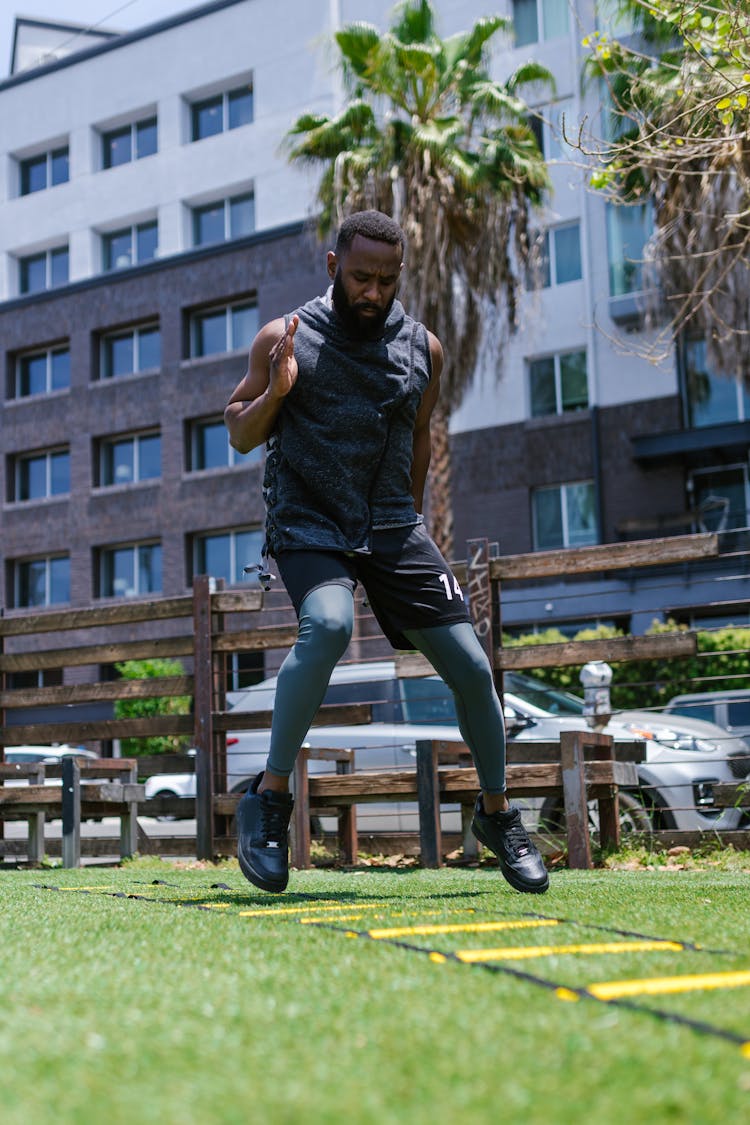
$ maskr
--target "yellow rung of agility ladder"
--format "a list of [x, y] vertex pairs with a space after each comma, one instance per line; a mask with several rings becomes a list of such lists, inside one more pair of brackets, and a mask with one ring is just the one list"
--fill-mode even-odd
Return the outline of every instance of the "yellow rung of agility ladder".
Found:
[[510, 947], [492, 949], [458, 951], [455, 955], [461, 962], [470, 963], [497, 960], [517, 960], [531, 958], [573, 954], [613, 954], [650, 951], [682, 951], [685, 947], [680, 943], [662, 940], [645, 941], [594, 943], [553, 946]]
[[375, 940], [409, 936], [418, 936], [457, 933], [474, 933], [553, 926], [559, 925], [558, 920], [515, 921], [491, 921], [475, 923], [453, 923], [420, 925], [407, 927], [396, 927], [370, 930], [367, 935]]
[[642, 995], [653, 995], [750, 986], [750, 971], [737, 971], [733, 972], [686, 975], [671, 977], [603, 982], [588, 985], [586, 991], [598, 999], [607, 1000]]

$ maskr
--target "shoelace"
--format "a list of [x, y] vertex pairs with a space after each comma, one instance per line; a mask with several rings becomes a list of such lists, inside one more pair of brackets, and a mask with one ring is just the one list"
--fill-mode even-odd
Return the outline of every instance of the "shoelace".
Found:
[[530, 849], [530, 841], [527, 831], [520, 822], [512, 824], [505, 830], [504, 839], [505, 845], [507, 849], [515, 858], [519, 858], [529, 853]]
[[261, 830], [265, 846], [272, 845], [281, 846], [286, 844], [289, 821], [289, 811], [286, 807], [278, 805], [269, 801], [261, 801]]

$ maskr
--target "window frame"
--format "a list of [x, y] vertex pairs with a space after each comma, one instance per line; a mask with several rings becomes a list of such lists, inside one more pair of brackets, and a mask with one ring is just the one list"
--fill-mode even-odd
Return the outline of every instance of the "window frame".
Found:
[[[222, 416], [217, 415], [187, 420], [187, 440], [186, 444], [187, 458], [187, 472], [191, 474], [200, 473], [220, 472], [250, 464], [259, 464], [262, 459], [262, 447], [258, 446], [246, 454], [242, 454], [232, 446], [229, 440], [229, 435]], [[210, 426], [222, 427], [226, 436], [227, 454], [227, 461], [223, 464], [197, 466], [198, 459], [199, 437], [200, 430], [204, 430]]]
[[[252, 74], [247, 80], [237, 85], [233, 85], [210, 94], [188, 98], [189, 114], [189, 143], [195, 143], [229, 131], [255, 122], [255, 99], [254, 80]], [[221, 98], [221, 127], [215, 132], [202, 135], [196, 135], [197, 115], [199, 111]], [[234, 125], [230, 125], [230, 100], [232, 96], [249, 92], [251, 100], [251, 110], [250, 121]]]
[[[600, 538], [600, 532], [597, 515], [595, 508], [596, 494], [595, 482], [591, 479], [581, 479], [550, 485], [540, 485], [531, 489], [531, 516], [533, 551], [568, 549], [598, 544]], [[570, 522], [568, 510], [568, 489], [583, 486], [590, 487], [594, 510], [594, 537], [590, 542], [582, 543], [570, 543]], [[538, 519], [535, 501], [540, 494], [553, 492], [557, 491], [560, 501], [560, 506], [562, 542], [556, 545], [540, 545], [538, 533]]]
[[[26, 157], [17, 158], [18, 170], [18, 192], [20, 198], [35, 194], [40, 191], [49, 190], [55, 186], [59, 186], [70, 181], [70, 158], [69, 142]], [[45, 182], [42, 187], [24, 190], [24, 182], [26, 170], [33, 164], [40, 164], [43, 160], [45, 167]], [[66, 158], [66, 179], [53, 180], [53, 161], [64, 153]]]
[[[13, 490], [11, 504], [27, 505], [68, 498], [71, 494], [70, 475], [70, 446], [61, 445], [38, 451], [18, 453], [13, 456], [12, 463], [12, 476], [9, 480]], [[44, 473], [45, 479], [44, 490], [41, 495], [27, 496], [21, 496], [21, 479], [22, 467], [33, 461], [44, 462]], [[52, 458], [65, 454], [67, 458], [68, 485], [66, 491], [58, 492], [52, 492]]]
[[237, 536], [247, 534], [255, 534], [258, 538], [258, 556], [259, 560], [264, 537], [263, 528], [259, 525], [250, 525], [231, 528], [215, 529], [193, 534], [192, 539], [191, 561], [193, 578], [197, 575], [207, 573], [206, 567], [201, 567], [200, 549], [208, 540], [229, 537], [229, 578], [225, 575], [217, 575], [213, 577], [224, 577], [228, 586], [235, 586], [243, 584], [257, 584], [259, 580], [257, 574], [246, 576], [243, 568], [242, 573], [238, 574], [237, 557]]
[[[161, 431], [158, 427], [153, 429], [100, 437], [97, 441], [96, 458], [97, 482], [95, 486], [98, 490], [107, 491], [119, 488], [128, 488], [140, 485], [148, 485], [162, 480], [162, 462]], [[107, 450], [118, 444], [133, 443], [133, 476], [131, 480], [119, 482], [106, 480], [106, 464]], [[141, 444], [144, 439], [159, 438], [159, 476], [142, 477], [140, 472]]]
[[[239, 192], [235, 195], [228, 196], [207, 202], [190, 206], [191, 232], [192, 244], [194, 248], [213, 245], [218, 245], [223, 242], [231, 241], [237, 238], [247, 237], [255, 232], [256, 228], [255, 217], [255, 195], [254, 186], [248, 190]], [[198, 220], [201, 213], [211, 210], [219, 209], [220, 206], [223, 211], [223, 235], [221, 239], [199, 241], [197, 235]], [[253, 213], [251, 230], [245, 234], [233, 234], [231, 228], [231, 210], [232, 204], [248, 201], [252, 202]]]
[[[259, 313], [257, 297], [245, 298], [223, 304], [201, 307], [191, 310], [189, 314], [188, 337], [189, 361], [196, 361], [229, 354], [249, 347], [251, 341], [237, 345], [233, 344], [232, 319], [232, 312], [236, 310], [253, 309], [256, 315], [256, 326], [253, 336], [257, 333], [259, 326]], [[215, 315], [223, 311], [225, 315], [225, 345], [231, 345], [225, 347], [223, 351], [199, 352], [197, 348], [197, 334], [199, 322], [211, 315]]]
[[[163, 593], [163, 566], [162, 543], [161, 539], [156, 538], [110, 545], [98, 548], [98, 564], [97, 568], [98, 594], [99, 599], [119, 600], [149, 596]], [[120, 552], [132, 552], [133, 564], [133, 573], [135, 585], [132, 593], [104, 592], [107, 562], [110, 557], [114, 560], [114, 555]], [[139, 589], [140, 565], [140, 552], [144, 550], [158, 548], [160, 554], [159, 558], [160, 584], [158, 589], [144, 590]], [[113, 572], [113, 585], [115, 580]]]
[[[158, 372], [161, 368], [161, 335], [160, 320], [147, 321], [127, 327], [104, 332], [99, 335], [99, 361], [96, 382], [101, 383], [109, 383], [113, 380], [127, 378], [138, 375]], [[124, 339], [131, 336], [133, 340], [134, 370], [120, 373], [108, 372], [107, 343], [115, 339]], [[143, 333], [157, 331], [159, 338], [160, 361], [158, 366], [141, 367], [141, 355], [140, 340]]]
[[[70, 345], [68, 341], [64, 346], [57, 345], [42, 349], [19, 353], [14, 358], [11, 379], [11, 393], [8, 397], [8, 402], [22, 401], [47, 395], [68, 393], [71, 385], [70, 374], [70, 363], [68, 367], [68, 381], [66, 386], [56, 388], [52, 386], [53, 366], [53, 359], [55, 355], [66, 354], [70, 359]], [[45, 358], [45, 390], [26, 394], [20, 393], [23, 364], [41, 356]]]
[[513, 0], [510, 21], [514, 31], [514, 40], [513, 45], [516, 50], [536, 43], [551, 42], [570, 34], [570, 17], [567, 7], [566, 0], [557, 0], [566, 13], [566, 31], [562, 34], [551, 36], [547, 35], [544, 6], [546, 0], [534, 0], [536, 12], [536, 39], [525, 39], [519, 42], [515, 34], [516, 25], [515, 16], [516, 2]]
[[[526, 360], [529, 412], [529, 418], [542, 418], [557, 417], [565, 415], [574, 415], [590, 408], [588, 354], [586, 347], [579, 347], [544, 355], [531, 357]], [[562, 361], [565, 357], [583, 355], [586, 374], [586, 404], [582, 406], [577, 406], [565, 408], [563, 397], [562, 374]], [[555, 412], [535, 413], [533, 408], [532, 371], [534, 364], [551, 360], [553, 361], [553, 373], [555, 397]]]
[[[144, 159], [159, 152], [158, 137], [158, 115], [156, 111], [141, 118], [136, 118], [122, 125], [99, 129], [100, 143], [100, 170], [105, 171]], [[123, 135], [128, 132], [130, 136], [130, 157], [115, 164], [107, 161], [107, 143], [117, 135]], [[156, 147], [154, 151], [142, 154], [138, 154], [138, 130], [144, 126], [153, 124], [156, 130]]]
[[[28, 255], [19, 255], [17, 259], [18, 265], [18, 281], [19, 295], [24, 296], [31, 295], [56, 289], [68, 284], [70, 280], [70, 262], [69, 243], [51, 247], [43, 251]], [[24, 272], [31, 262], [44, 260], [45, 268], [45, 286], [38, 288], [24, 287]], [[66, 254], [66, 280], [52, 284], [53, 269], [53, 261], [54, 255]]]
[[[11, 577], [13, 608], [17, 609], [34, 608], [45, 608], [55, 605], [69, 605], [71, 600], [70, 595], [70, 554], [66, 552], [52, 553], [48, 555], [26, 557], [13, 560], [11, 566], [12, 570]], [[21, 580], [21, 567], [35, 564], [44, 563], [45, 569], [45, 593], [43, 602], [21, 602], [20, 596]], [[58, 561], [67, 561], [68, 565], [67, 584], [67, 598], [56, 601], [51, 600], [52, 585], [51, 564]]]
[[[105, 274], [115, 273], [127, 269], [131, 269], [148, 262], [155, 261], [158, 257], [159, 235], [158, 218], [133, 223], [128, 226], [109, 231], [104, 231], [100, 233], [101, 245], [101, 272]], [[107, 258], [112, 256], [110, 243], [112, 239], [129, 235], [130, 239], [130, 252], [131, 260], [126, 266], [107, 265]], [[138, 233], [148, 228], [154, 228], [156, 232], [156, 244], [153, 256], [141, 259], [138, 255]]]

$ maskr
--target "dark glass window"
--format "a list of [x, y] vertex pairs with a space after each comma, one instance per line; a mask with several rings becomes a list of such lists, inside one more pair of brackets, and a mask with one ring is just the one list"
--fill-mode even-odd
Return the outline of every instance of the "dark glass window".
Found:
[[193, 141], [223, 132], [223, 97], [219, 95], [192, 105], [192, 137]]
[[102, 340], [101, 365], [101, 378], [106, 379], [154, 369], [160, 367], [160, 331], [158, 326], [146, 326], [104, 336]]
[[15, 570], [15, 604], [16, 608], [41, 607], [55, 604], [68, 603], [70, 599], [70, 559], [66, 556], [27, 560], [17, 562]]
[[193, 103], [191, 107], [191, 139], [195, 141], [244, 125], [252, 123], [254, 111], [253, 102], [253, 89], [251, 83]]
[[162, 568], [161, 545], [157, 543], [126, 546], [103, 550], [101, 554], [101, 597], [135, 597], [153, 593], [160, 593], [162, 588]]
[[223, 241], [225, 237], [225, 205], [223, 200], [217, 203], [195, 208], [194, 213], [194, 245], [201, 245]]
[[25, 195], [69, 181], [69, 151], [67, 146], [46, 153], [24, 160], [20, 161], [20, 194]]
[[102, 166], [106, 169], [124, 164], [155, 153], [158, 148], [157, 117], [151, 117], [102, 133]]
[[47, 254], [41, 254], [20, 259], [20, 289], [22, 294], [41, 291], [47, 288]]
[[132, 131], [130, 125], [119, 129], [103, 134], [103, 165], [105, 169], [127, 163], [132, 160]]
[[139, 482], [144, 480], [157, 479], [161, 476], [161, 442], [159, 433], [104, 441], [102, 445], [101, 474], [101, 484], [106, 487]]

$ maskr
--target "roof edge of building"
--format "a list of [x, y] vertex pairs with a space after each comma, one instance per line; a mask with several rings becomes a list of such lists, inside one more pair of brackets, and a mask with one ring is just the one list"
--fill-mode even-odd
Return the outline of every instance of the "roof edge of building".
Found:
[[44, 65], [27, 69], [0, 81], [0, 92], [26, 82], [40, 78], [58, 70], [83, 62], [100, 54], [127, 46], [140, 40], [159, 34], [172, 28], [212, 14], [223, 9], [247, 2], [247, 0], [210, 0], [212, 1], [143, 26], [130, 32], [117, 35], [109, 41], [94, 45]]
[[310, 228], [310, 220], [298, 220], [286, 224], [264, 229], [247, 236], [208, 246], [190, 249], [124, 269], [101, 273], [57, 287], [0, 301], [0, 316], [8, 312], [46, 301], [59, 299], [69, 294], [125, 282], [139, 276], [185, 265], [208, 258], [227, 254], [303, 233]]

